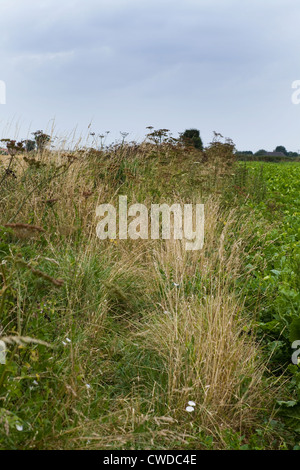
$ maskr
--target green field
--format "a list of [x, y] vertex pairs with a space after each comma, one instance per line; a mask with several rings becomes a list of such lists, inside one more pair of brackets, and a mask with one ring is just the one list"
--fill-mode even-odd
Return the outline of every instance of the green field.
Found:
[[269, 347], [273, 347], [275, 356], [282, 354], [288, 360], [291, 352], [290, 347], [295, 335], [295, 339], [299, 339], [300, 331], [296, 333], [295, 328], [299, 319], [300, 293], [300, 169], [299, 163], [263, 164], [247, 164], [248, 179], [259, 181], [260, 192], [258, 201], [250, 201], [245, 204], [257, 214], [257, 218], [264, 218], [270, 226], [269, 231], [262, 230], [258, 232], [259, 236], [265, 233], [266, 245], [264, 249], [264, 268], [259, 271], [254, 271], [253, 282], [249, 287], [264, 298], [264, 305], [260, 315], [261, 327], [270, 334], [270, 340], [274, 334], [275, 341], [269, 343]]
[[[4, 174], [8, 160], [0, 166], [0, 260], [0, 338], [7, 346], [6, 363], [0, 366], [0, 449], [300, 449], [300, 368], [291, 361], [292, 343], [300, 337], [300, 163], [234, 162], [227, 142], [213, 145], [203, 154], [169, 142], [153, 144], [117, 145], [106, 151], [49, 152], [35, 153], [25, 158], [14, 157], [11, 168], [15, 176]], [[129, 203], [205, 203], [205, 245], [201, 251], [187, 252], [179, 240], [97, 240], [95, 209], [98, 203], [116, 202], [119, 195], [127, 195]], [[192, 412], [185, 411], [189, 401], [196, 402]]]

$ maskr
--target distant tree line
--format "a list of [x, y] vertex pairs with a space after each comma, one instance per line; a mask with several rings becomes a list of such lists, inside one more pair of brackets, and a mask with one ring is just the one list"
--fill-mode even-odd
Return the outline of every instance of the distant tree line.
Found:
[[251, 151], [238, 151], [236, 152], [237, 156], [265, 156], [276, 153], [282, 153], [284, 156], [289, 157], [297, 157], [300, 155], [296, 152], [287, 151], [286, 147], [280, 145], [278, 146], [272, 151], [274, 152], [270, 152], [264, 149], [260, 149], [256, 152], [254, 153]]

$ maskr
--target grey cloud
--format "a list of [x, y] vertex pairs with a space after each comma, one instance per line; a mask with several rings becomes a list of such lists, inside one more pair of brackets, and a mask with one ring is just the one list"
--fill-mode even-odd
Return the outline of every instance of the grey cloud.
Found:
[[[8, 105], [0, 110], [15, 114], [26, 111], [26, 118], [46, 120], [46, 113], [63, 115], [64, 124], [71, 127], [91, 114], [98, 115], [99, 109], [113, 125], [120, 126], [123, 121], [133, 130], [148, 121], [149, 114], [158, 122], [170, 120], [176, 131], [187, 125], [201, 125], [205, 132], [216, 123], [232, 132], [232, 137], [246, 134], [240, 120], [245, 121], [244, 127], [256, 125], [258, 143], [262, 131], [259, 122], [268, 115], [270, 124], [274, 118], [271, 110], [277, 108], [275, 100], [281, 103], [278, 112], [296, 115], [290, 108], [288, 84], [300, 76], [298, 61], [300, 32], [298, 27], [300, 16], [297, 0], [227, 0], [105, 0], [65, 1], [1, 0], [0, 9], [1, 44], [0, 61], [3, 67], [1, 79], [5, 79], [12, 94]], [[283, 125], [282, 135], [292, 135]], [[291, 145], [296, 145], [296, 137], [289, 137]], [[240, 145], [250, 146], [245, 136]], [[167, 121], [162, 127], [170, 127]]]

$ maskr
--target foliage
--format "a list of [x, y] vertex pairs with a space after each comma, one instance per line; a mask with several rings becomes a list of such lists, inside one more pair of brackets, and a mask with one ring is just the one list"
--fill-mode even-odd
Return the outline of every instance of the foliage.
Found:
[[28, 152], [34, 151], [36, 147], [36, 140], [32, 140], [28, 139], [29, 140], [25, 140], [25, 145], [27, 153]]
[[[298, 367], [291, 364], [292, 346], [293, 341], [300, 340], [300, 327], [299, 322], [300, 310], [300, 163], [271, 164], [252, 163], [240, 164], [235, 178], [239, 179], [239, 197], [244, 199], [247, 207], [256, 217], [257, 221], [265, 220], [268, 228], [256, 226], [258, 239], [264, 237], [264, 248], [260, 266], [253, 269], [251, 277], [248, 283], [248, 308], [253, 310], [253, 304], [257, 303], [258, 313], [256, 327], [263, 338], [266, 350], [272, 355], [270, 363], [274, 371], [287, 371], [293, 400], [298, 405], [300, 397], [300, 375]], [[253, 267], [253, 256], [248, 256], [248, 265]], [[295, 413], [298, 408], [294, 407], [288, 411], [290, 416]]]
[[288, 153], [285, 147], [283, 146], [277, 146], [274, 151], [275, 152], [281, 152], [287, 156], [288, 154]]
[[202, 140], [200, 136], [200, 131], [196, 129], [186, 129], [181, 135], [181, 139], [186, 146], [190, 145], [197, 149], [202, 151], [203, 149], [203, 144]]

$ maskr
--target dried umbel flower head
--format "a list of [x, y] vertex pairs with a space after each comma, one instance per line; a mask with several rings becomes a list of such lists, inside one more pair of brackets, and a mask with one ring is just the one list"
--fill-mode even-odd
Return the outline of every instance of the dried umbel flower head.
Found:
[[10, 155], [14, 155], [18, 153], [22, 153], [25, 151], [24, 142], [26, 141], [21, 141], [17, 142], [16, 140], [8, 139], [1, 139], [1, 143], [2, 142], [6, 144], [7, 150]]

